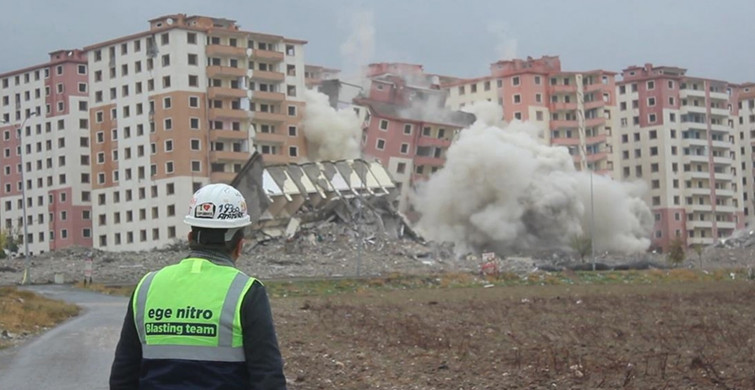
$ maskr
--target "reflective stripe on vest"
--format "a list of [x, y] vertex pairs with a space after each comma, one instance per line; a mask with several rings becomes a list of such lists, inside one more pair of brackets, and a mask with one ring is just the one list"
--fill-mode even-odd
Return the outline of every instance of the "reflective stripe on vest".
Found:
[[[134, 318], [141, 343], [143, 357], [149, 359], [177, 359], [234, 362], [244, 361], [239, 311], [242, 298], [255, 280], [234, 268], [216, 265], [204, 259], [185, 259], [178, 266], [183, 268], [165, 269], [147, 274], [138, 285], [134, 305]], [[147, 313], [147, 307], [150, 289], [155, 281], [156, 276], [166, 275], [179, 278], [201, 272], [211, 276], [213, 282], [220, 285], [208, 286], [217, 290], [208, 291], [207, 295], [222, 293], [220, 289], [227, 287], [222, 305], [211, 306], [220, 310], [219, 317], [212, 322], [161, 322], [151, 317], [154, 313]], [[166, 299], [162, 296], [157, 301], [171, 309], [170, 316], [176, 316], [185, 309], [173, 306], [170, 298]], [[163, 285], [174, 279], [167, 278], [168, 282], [161, 282], [160, 290], [171, 287], [170, 291], [180, 297], [181, 290], [191, 288], [185, 285], [169, 286]], [[176, 306], [180, 306], [179, 302], [194, 302], [190, 299], [174, 299]], [[160, 329], [153, 331], [151, 337], [147, 331], [148, 326]], [[217, 340], [209, 346], [208, 339]], [[201, 333], [208, 329], [213, 334]], [[189, 311], [188, 306], [184, 314]], [[168, 320], [174, 319], [169, 316]]]

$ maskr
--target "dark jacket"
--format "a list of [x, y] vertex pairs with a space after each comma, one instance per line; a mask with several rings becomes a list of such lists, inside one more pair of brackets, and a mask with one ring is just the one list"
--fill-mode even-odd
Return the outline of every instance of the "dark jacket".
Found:
[[[281, 357], [274, 328], [268, 296], [261, 283], [256, 281], [243, 297], [241, 309], [241, 323], [243, 335], [243, 347], [246, 360], [243, 364], [231, 364], [219, 362], [194, 361], [174, 359], [142, 359], [142, 349], [134, 319], [132, 296], [128, 306], [110, 375], [110, 390], [123, 389], [286, 389], [286, 384]], [[206, 259], [220, 265], [234, 266], [229, 257], [221, 253], [193, 251], [189, 257]]]

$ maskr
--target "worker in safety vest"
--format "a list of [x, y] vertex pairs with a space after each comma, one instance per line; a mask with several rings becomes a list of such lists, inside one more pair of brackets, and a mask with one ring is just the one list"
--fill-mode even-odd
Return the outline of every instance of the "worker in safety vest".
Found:
[[286, 389], [286, 383], [267, 293], [260, 282], [234, 267], [241, 251], [245, 227], [251, 224], [244, 198], [239, 191], [225, 184], [210, 184], [201, 188], [194, 194], [184, 222], [191, 226], [189, 237], [191, 253], [180, 262], [144, 276], [137, 286], [130, 300], [110, 375], [110, 389]]

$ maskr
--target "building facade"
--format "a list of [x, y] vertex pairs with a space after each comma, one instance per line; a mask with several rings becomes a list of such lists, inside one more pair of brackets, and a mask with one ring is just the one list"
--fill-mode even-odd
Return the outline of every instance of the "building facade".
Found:
[[2, 229], [16, 238], [22, 252], [26, 242], [31, 255], [71, 246], [92, 246], [90, 159], [88, 92], [88, 67], [85, 53], [80, 50], [62, 50], [50, 53], [50, 62], [0, 75], [0, 133], [2, 137], [2, 154], [0, 158], [0, 196]]
[[182, 222], [185, 209], [195, 189], [209, 182], [230, 182], [255, 150], [261, 153], [266, 165], [301, 161], [307, 157], [306, 144], [301, 126], [305, 92], [304, 41], [239, 29], [234, 20], [176, 14], [149, 20], [149, 30], [84, 47], [80, 50], [51, 53], [50, 64], [0, 75], [1, 96], [9, 102], [0, 113], [8, 124], [0, 130], [8, 133], [8, 156], [4, 155], [3, 189], [10, 189], [1, 195], [5, 228], [17, 229], [20, 214], [19, 155], [10, 143], [20, 144], [13, 131], [32, 112], [40, 113], [26, 121], [25, 155], [30, 223], [29, 241], [36, 253], [73, 245], [92, 246], [101, 250], [116, 251], [161, 247], [185, 238], [188, 228]]
[[732, 110], [731, 87], [727, 82], [687, 76], [684, 68], [647, 65], [625, 68], [617, 85], [619, 108], [619, 124], [617, 131], [620, 138], [616, 146], [620, 177], [624, 180], [642, 180], [650, 185], [645, 201], [650, 206], [655, 218], [652, 240], [654, 247], [666, 251], [673, 240], [680, 239], [688, 245], [708, 245], [744, 226], [744, 201], [743, 183], [747, 183], [742, 167], [748, 166], [740, 149], [735, 123], [736, 113]]
[[444, 165], [446, 152], [460, 131], [473, 123], [474, 115], [448, 109], [445, 105], [446, 92], [440, 88], [438, 76], [425, 74], [421, 66], [408, 64], [379, 63], [371, 65], [368, 72], [369, 88], [363, 97], [356, 99], [355, 103], [366, 108], [368, 113], [364, 123], [362, 148], [365, 158], [378, 160], [386, 167], [396, 182], [399, 193], [397, 201], [399, 210], [407, 211], [409, 207], [409, 195], [413, 186], [427, 179]]

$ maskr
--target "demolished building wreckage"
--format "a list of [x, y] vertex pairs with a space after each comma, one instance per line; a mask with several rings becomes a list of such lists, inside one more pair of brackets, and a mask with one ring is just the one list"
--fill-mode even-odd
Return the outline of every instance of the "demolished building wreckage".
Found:
[[[408, 238], [427, 249], [410, 256], [418, 261], [441, 262], [451, 261], [462, 268], [478, 268], [484, 264], [480, 253], [454, 254], [452, 243], [428, 243], [413, 227], [408, 218], [394, 207], [399, 190], [386, 169], [378, 162], [361, 159], [264, 166], [263, 157], [255, 152], [230, 184], [242, 192], [248, 203], [248, 211], [254, 222], [250, 228], [252, 247], [273, 240], [292, 241], [306, 235], [312, 240], [335, 224], [341, 229], [351, 230], [350, 236], [359, 243], [354, 248], [380, 241]], [[497, 269], [526, 273], [538, 270], [555, 271], [566, 269], [580, 270], [592, 264], [576, 262], [572, 252], [539, 250], [528, 253], [513, 253], [496, 257]], [[631, 256], [614, 256], [607, 253], [600, 256], [598, 270], [620, 269], [664, 268], [660, 257], [645, 253]]]
[[231, 183], [246, 197], [250, 216], [256, 222], [250, 227], [253, 242], [280, 237], [291, 239], [300, 231], [337, 219], [355, 229], [365, 229], [368, 233], [394, 239], [407, 235], [417, 240], [423, 241], [412, 229], [406, 217], [395, 209], [394, 202], [398, 194], [398, 190], [388, 171], [377, 161], [370, 162], [362, 159], [314, 162], [294, 164], [264, 166], [262, 155], [255, 152]]

